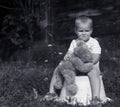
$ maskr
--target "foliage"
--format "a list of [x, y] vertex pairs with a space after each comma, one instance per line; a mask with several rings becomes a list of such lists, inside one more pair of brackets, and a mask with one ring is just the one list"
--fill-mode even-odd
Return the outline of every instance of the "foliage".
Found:
[[48, 90], [50, 78], [51, 78], [52, 69], [48, 66], [46, 65], [38, 66], [34, 63], [29, 63], [31, 62], [24, 64], [26, 63], [18, 62], [9, 63], [1, 64], [0, 67], [0, 101], [1, 106], [6, 104], [10, 106], [11, 107], [19, 107], [17, 106], [24, 107], [26, 103], [27, 105], [27, 107], [33, 107], [29, 105], [35, 100], [34, 97], [34, 93], [33, 88], [35, 88], [39, 93], [41, 95], [45, 94]]
[[37, 24], [35, 16], [25, 16], [21, 15], [19, 16], [7, 15], [9, 16], [5, 16], [4, 19], [1, 32], [1, 39], [0, 43], [2, 47], [1, 46], [2, 50], [1, 48], [2, 53], [0, 54], [4, 55], [4, 53], [8, 54], [8, 57], [6, 54], [5, 58], [6, 56], [7, 58], [13, 53], [17, 50], [22, 49], [24, 49], [30, 46], [31, 46], [31, 45], [33, 41], [43, 39], [43, 36], [41, 32], [40, 26]]
[[4, 60], [8, 59], [13, 53], [22, 48], [23, 49], [30, 47], [31, 47], [32, 43], [36, 41], [37, 40], [44, 40], [45, 38], [45, 27], [47, 27], [47, 23], [45, 19], [46, 18], [45, 13], [45, 11], [46, 1], [36, 0], [37, 1], [29, 0], [24, 1], [22, 0], [13, 0], [12, 3], [16, 8], [14, 9], [12, 14], [8, 15], [6, 15], [3, 19], [2, 26], [1, 24], [0, 39], [0, 44], [1, 46], [0, 55], [3, 59]]
[[49, 63], [53, 65], [54, 66], [55, 66], [62, 60], [65, 53], [67, 49], [68, 48], [63, 45], [51, 44], [49, 44], [49, 45], [44, 42], [40, 41], [39, 41], [35, 43], [31, 46], [31, 48], [24, 50], [20, 50], [16, 52], [11, 56], [10, 60], [13, 61], [19, 61], [17, 60], [22, 61], [28, 62], [31, 61], [35, 61], [40, 64], [42, 63], [46, 63], [50, 64]]

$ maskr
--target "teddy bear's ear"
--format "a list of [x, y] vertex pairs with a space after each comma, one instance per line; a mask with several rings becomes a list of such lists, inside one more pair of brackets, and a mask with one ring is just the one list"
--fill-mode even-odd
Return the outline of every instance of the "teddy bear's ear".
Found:
[[77, 46], [80, 46], [85, 47], [86, 45], [84, 41], [82, 40], [77, 40]]

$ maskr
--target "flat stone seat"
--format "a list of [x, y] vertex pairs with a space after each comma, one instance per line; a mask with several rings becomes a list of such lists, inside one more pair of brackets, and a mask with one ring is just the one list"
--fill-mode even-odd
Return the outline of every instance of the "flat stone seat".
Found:
[[[63, 85], [63, 87], [60, 94], [60, 98], [61, 100], [67, 102], [68, 103], [75, 104], [79, 104], [77, 103], [84, 105], [89, 105], [91, 100], [92, 100], [91, 88], [88, 76], [76, 76], [75, 80], [76, 84], [78, 87], [78, 91], [76, 95], [72, 97], [70, 97], [66, 95], [66, 91], [64, 87]], [[103, 83], [102, 76], [100, 76], [101, 85], [100, 92], [100, 98], [104, 104], [106, 102], [109, 100], [111, 100], [107, 97], [106, 96], [105, 91]]]

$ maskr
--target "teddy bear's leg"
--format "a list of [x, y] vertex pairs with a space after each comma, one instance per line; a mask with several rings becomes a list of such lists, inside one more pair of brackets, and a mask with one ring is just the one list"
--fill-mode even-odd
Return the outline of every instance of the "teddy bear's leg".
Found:
[[76, 76], [74, 71], [67, 69], [63, 71], [62, 70], [62, 75], [63, 75], [65, 82], [64, 80], [64, 85], [66, 92], [67, 96], [73, 96], [77, 93], [77, 89], [78, 89], [76, 84], [75, 83], [75, 76]]
[[69, 85], [75, 83], [75, 76], [76, 76], [74, 71], [67, 69], [62, 71], [61, 72], [62, 76], [63, 74], [64, 79], [64, 83], [67, 85]]
[[66, 85], [65, 87], [66, 91], [66, 95], [70, 97], [75, 96], [77, 94], [78, 88], [76, 84], [74, 83], [75, 84]]
[[64, 84], [60, 94], [60, 98], [65, 101], [67, 101], [72, 97], [73, 97], [77, 94], [78, 90], [78, 86], [75, 84], [68, 85]]
[[[64, 70], [68, 68], [69, 69], [74, 70], [73, 66], [72, 66], [71, 62], [67, 61], [61, 61], [54, 71], [51, 81], [50, 86], [49, 92], [51, 93], [54, 92], [54, 88], [59, 89], [61, 89], [63, 85], [64, 84], [62, 84], [64, 80], [62, 80], [66, 78], [68, 81], [67, 82], [67, 83], [71, 82], [75, 80], [75, 76], [72, 72], [74, 71], [70, 72], [69, 70], [69, 73], [68, 73], [67, 74], [65, 78], [64, 76], [66, 75], [64, 73], [66, 72], [63, 73]], [[70, 77], [71, 76], [70, 78], [68, 77], [67, 76], [69, 74]], [[72, 78], [74, 75], [74, 79]]]
[[61, 61], [58, 66], [57, 66], [55, 70], [55, 74], [53, 75], [56, 75], [56, 79], [55, 88], [57, 89], [61, 89], [63, 85], [63, 81], [65, 80], [67, 84], [71, 84], [72, 81], [72, 84], [75, 80], [75, 76], [74, 72], [70, 70], [65, 70], [68, 69], [73, 69], [71, 62], [65, 61]]

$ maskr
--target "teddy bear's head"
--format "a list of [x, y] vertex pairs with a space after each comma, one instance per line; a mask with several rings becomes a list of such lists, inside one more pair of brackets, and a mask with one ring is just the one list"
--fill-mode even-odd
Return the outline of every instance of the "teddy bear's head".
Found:
[[84, 63], [92, 62], [93, 58], [92, 54], [89, 50], [87, 46], [84, 41], [80, 40], [78, 41], [77, 42], [77, 46], [74, 50], [74, 55], [81, 59]]

